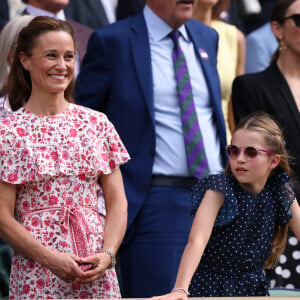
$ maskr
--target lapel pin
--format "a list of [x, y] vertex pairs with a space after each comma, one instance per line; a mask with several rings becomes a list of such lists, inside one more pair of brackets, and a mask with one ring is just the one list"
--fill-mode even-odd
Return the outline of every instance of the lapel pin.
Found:
[[200, 55], [204, 60], [208, 60], [209, 58], [208, 54], [207, 53], [203, 48], [199, 48], [199, 53]]

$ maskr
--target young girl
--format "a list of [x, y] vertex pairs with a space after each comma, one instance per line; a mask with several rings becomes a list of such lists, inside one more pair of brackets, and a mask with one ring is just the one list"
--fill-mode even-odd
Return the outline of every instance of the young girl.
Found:
[[285, 246], [288, 225], [292, 229], [298, 239], [300, 238], [300, 208], [295, 198], [294, 191], [289, 178], [289, 167], [282, 134], [276, 122], [265, 114], [261, 114], [248, 117], [240, 122], [233, 133], [232, 142], [227, 148], [229, 159], [227, 174], [212, 175], [198, 182], [193, 189], [193, 206], [196, 214], [187, 244], [182, 257], [174, 289], [168, 294], [154, 299], [183, 299], [190, 295], [194, 297], [225, 296], [263, 296], [268, 295], [268, 286], [263, 269], [272, 267]]

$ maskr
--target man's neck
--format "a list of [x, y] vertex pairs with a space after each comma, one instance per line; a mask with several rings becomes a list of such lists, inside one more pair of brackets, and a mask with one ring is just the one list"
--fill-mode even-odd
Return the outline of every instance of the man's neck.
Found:
[[54, 17], [61, 20], [65, 20], [65, 17], [64, 12], [65, 11], [61, 10], [56, 13], [51, 12], [53, 11], [46, 10], [43, 8], [37, 7], [30, 4], [29, 3], [26, 7], [26, 10], [28, 14], [36, 16], [45, 16]]
[[54, 15], [55, 15], [60, 12], [60, 11], [64, 9], [64, 6], [60, 5], [54, 4], [50, 1], [49, 1], [45, 3], [43, 2], [45, 1], [31, 0], [26, 3], [30, 6], [34, 7], [41, 10], [46, 11]]

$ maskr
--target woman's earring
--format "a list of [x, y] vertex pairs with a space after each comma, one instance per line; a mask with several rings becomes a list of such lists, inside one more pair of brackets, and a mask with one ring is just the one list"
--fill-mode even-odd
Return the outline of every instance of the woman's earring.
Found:
[[287, 46], [285, 45], [284, 40], [282, 37], [279, 41], [279, 50], [281, 53], [286, 51], [287, 50]]

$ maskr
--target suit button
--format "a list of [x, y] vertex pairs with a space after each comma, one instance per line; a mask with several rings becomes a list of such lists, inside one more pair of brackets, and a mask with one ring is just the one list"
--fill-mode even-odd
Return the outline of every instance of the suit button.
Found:
[[151, 155], [149, 156], [155, 156], [155, 150], [150, 150], [149, 154]]

